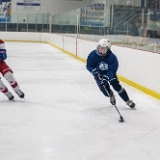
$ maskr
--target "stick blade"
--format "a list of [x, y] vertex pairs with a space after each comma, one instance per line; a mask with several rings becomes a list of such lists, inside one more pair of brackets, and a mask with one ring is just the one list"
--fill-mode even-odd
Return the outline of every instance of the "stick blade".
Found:
[[120, 116], [120, 118], [119, 122], [124, 122], [124, 120], [122, 116]]

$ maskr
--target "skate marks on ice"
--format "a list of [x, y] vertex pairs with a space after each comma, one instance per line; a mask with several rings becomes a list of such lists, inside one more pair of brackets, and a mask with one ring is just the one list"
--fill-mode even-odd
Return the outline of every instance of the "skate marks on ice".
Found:
[[[1, 112], [0, 121], [0, 154], [1, 160], [13, 159], [14, 160], [28, 159], [32, 160], [36, 159], [41, 160], [47, 159], [66, 160], [66, 159], [73, 160], [120, 160], [150, 160], [152, 159], [159, 160], [160, 154], [159, 152], [160, 144], [159, 134], [160, 130], [160, 103], [127, 86], [124, 86], [129, 94], [130, 98], [135, 101], [137, 110], [131, 110], [116, 94], [117, 106], [125, 120], [125, 123], [118, 123], [119, 117], [114, 107], [110, 104], [109, 100], [101, 94], [91, 76], [85, 70], [84, 64], [66, 56], [49, 47], [44, 45], [42, 51], [38, 51], [40, 46], [22, 44], [17, 47], [12, 43], [9, 50], [15, 49], [12, 59], [10, 57], [10, 63], [14, 66], [17, 77], [20, 81], [27, 99], [23, 100], [16, 98], [14, 103], [4, 99], [7, 97], [0, 99], [0, 108]], [[20, 55], [21, 62], [17, 66], [16, 59]], [[21, 54], [24, 49], [25, 46], [24, 56]], [[29, 61], [24, 60], [27, 56]], [[42, 58], [39, 59], [35, 58], [38, 56]], [[20, 70], [19, 65], [23, 67]]]

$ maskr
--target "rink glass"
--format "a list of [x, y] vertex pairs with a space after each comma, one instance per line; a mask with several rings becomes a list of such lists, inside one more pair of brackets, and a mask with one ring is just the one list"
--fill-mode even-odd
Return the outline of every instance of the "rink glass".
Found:
[[11, 17], [10, 20], [2, 21], [0, 19], [0, 31], [15, 32], [41, 32], [56, 33], [78, 38], [90, 40], [94, 41], [98, 41], [102, 37], [106, 37], [111, 40], [112, 44], [130, 47], [138, 49], [150, 51], [155, 52], [160, 52], [160, 0], [134, 0], [130, 1], [122, 0], [101, 0], [101, 2], [98, 1], [93, 4], [75, 9], [68, 12], [56, 15], [51, 15], [48, 13], [24, 13], [20, 14], [16, 13], [11, 13]]

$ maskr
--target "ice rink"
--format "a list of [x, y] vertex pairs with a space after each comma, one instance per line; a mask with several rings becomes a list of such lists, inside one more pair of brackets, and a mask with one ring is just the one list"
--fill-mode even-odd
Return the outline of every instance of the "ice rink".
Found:
[[153, 98], [123, 83], [121, 83], [128, 93], [130, 97], [136, 104], [137, 110], [131, 110], [119, 97], [116, 92], [117, 106], [125, 121], [124, 123], [118, 123], [119, 116], [114, 107], [110, 103], [108, 98], [104, 97], [98, 88], [92, 76], [85, 68], [85, 64], [47, 44], [33, 43], [20, 43], [6, 42], [6, 48], [8, 52], [7, 64], [13, 69], [15, 77], [19, 84], [21, 89], [25, 94], [25, 101], [19, 98], [4, 79], [3, 80], [10, 90], [15, 96], [15, 101], [8, 101], [4, 95], [0, 92], [0, 160], [160, 160], [160, 101]]

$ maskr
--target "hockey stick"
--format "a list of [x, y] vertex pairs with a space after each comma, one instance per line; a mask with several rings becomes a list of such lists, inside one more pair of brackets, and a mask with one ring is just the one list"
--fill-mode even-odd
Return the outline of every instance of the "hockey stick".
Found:
[[[121, 114], [116, 105], [115, 103], [114, 106], [118, 113], [120, 117], [119, 123], [120, 122], [124, 122], [124, 120]], [[105, 91], [108, 95], [110, 98], [110, 95], [105, 86], [103, 84], [103, 87]]]

